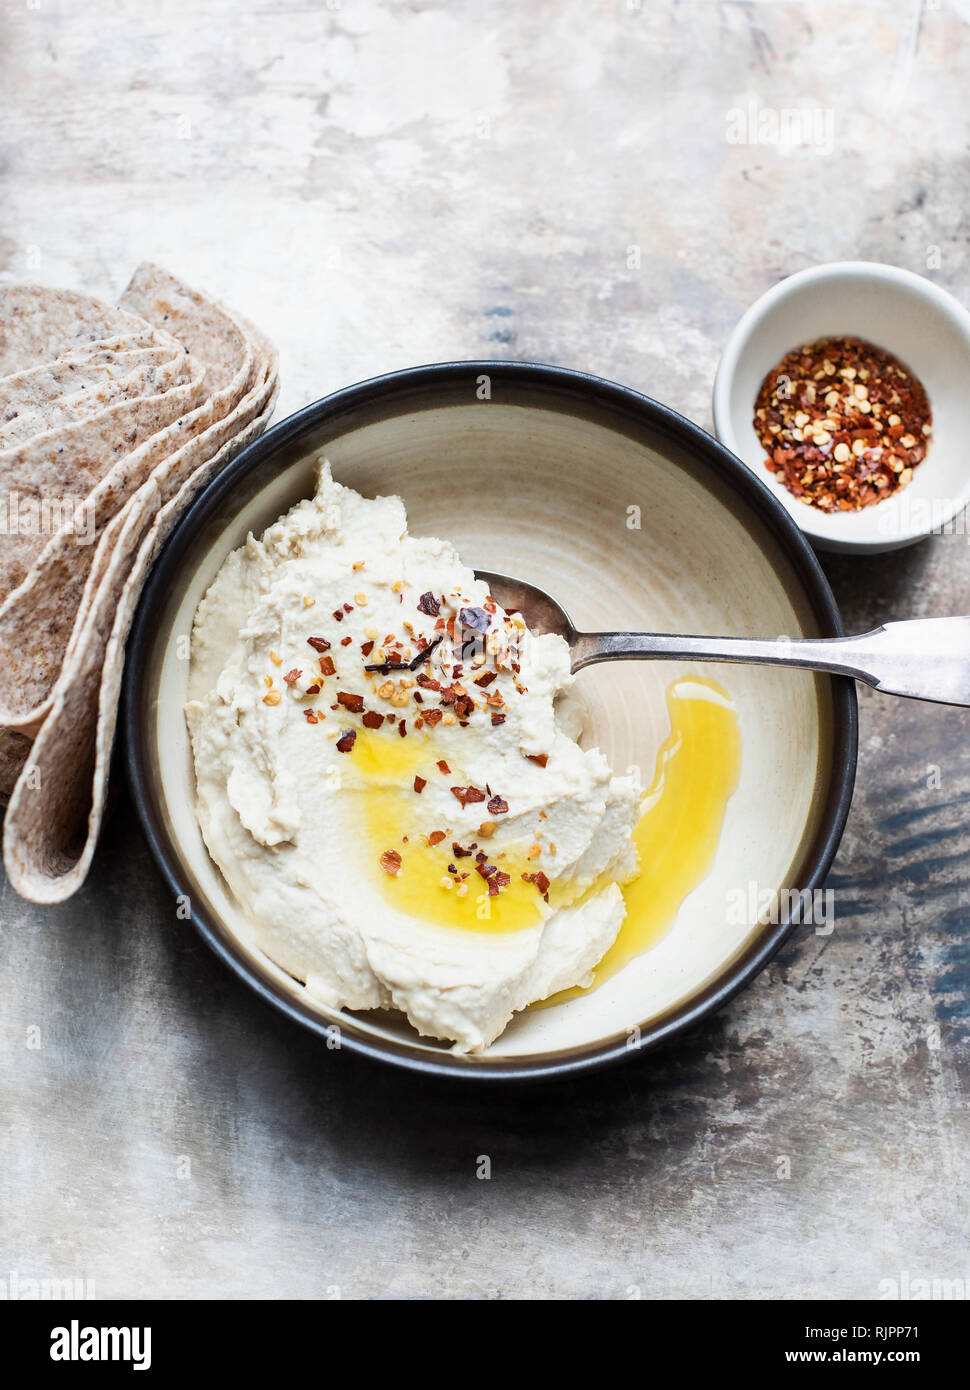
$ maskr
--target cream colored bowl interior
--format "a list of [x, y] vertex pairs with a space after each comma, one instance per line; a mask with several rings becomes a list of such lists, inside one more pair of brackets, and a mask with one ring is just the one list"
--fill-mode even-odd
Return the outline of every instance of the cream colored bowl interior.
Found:
[[[549, 411], [494, 403], [428, 410], [346, 433], [326, 447], [337, 478], [366, 495], [397, 493], [405, 499], [412, 533], [441, 535], [456, 543], [467, 563], [535, 581], [560, 598], [578, 626], [737, 635], [799, 635], [812, 620], [787, 595], [801, 592], [782, 553], [760, 523], [734, 515], [728, 492], [718, 498], [679, 463], [603, 426]], [[695, 994], [743, 949], [757, 929], [755, 922], [733, 923], [728, 907], [731, 889], [795, 887], [788, 874], [818, 819], [820, 748], [826, 748], [826, 687], [810, 674], [739, 666], [628, 662], [590, 668], [577, 679], [588, 714], [584, 743], [600, 745], [617, 771], [636, 764], [649, 782], [658, 748], [669, 731], [664, 692], [674, 677], [694, 670], [720, 680], [736, 701], [743, 737], [742, 781], [730, 804], [714, 870], [684, 903], [672, 928], [650, 951], [584, 998], [518, 1016], [487, 1055], [509, 1057], [586, 1046], [643, 1025]], [[199, 887], [230, 932], [245, 939], [242, 916], [204, 847], [193, 813], [193, 775], [182, 711], [188, 666], [185, 653], [195, 607], [227, 554], [251, 531], [258, 533], [313, 487], [310, 463], [305, 459], [281, 472], [215, 540], [198, 569], [184, 576], [185, 594], [166, 644], [157, 714], [157, 748], [166, 810]], [[363, 1014], [353, 1018], [364, 1032], [440, 1052], [393, 1015]], [[298, 996], [304, 991], [247, 944], [254, 966]]]

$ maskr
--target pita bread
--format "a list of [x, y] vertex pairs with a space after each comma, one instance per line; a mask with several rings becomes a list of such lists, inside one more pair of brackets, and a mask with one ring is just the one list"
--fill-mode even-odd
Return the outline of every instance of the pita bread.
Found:
[[6, 804], [20, 774], [32, 746], [30, 739], [21, 734], [5, 729], [0, 729], [0, 806]]
[[205, 371], [206, 399], [193, 411], [149, 437], [102, 478], [90, 495], [100, 492], [96, 545], [82, 546], [70, 525], [53, 537], [25, 580], [0, 607], [0, 701], [16, 708], [0, 711], [0, 721], [37, 734], [34, 746], [9, 727], [0, 732], [0, 792], [17, 775], [4, 826], [4, 856], [13, 887], [37, 901], [54, 902], [70, 896], [85, 879], [103, 818], [127, 633], [143, 585], [158, 550], [187, 505], [230, 459], [263, 430], [271, 417], [278, 387], [276, 351], [253, 326], [149, 264], [138, 269], [122, 301], [163, 333], [171, 331]]
[[172, 275], [151, 263], [145, 262], [137, 268], [120, 300], [121, 305], [158, 329], [173, 335], [191, 353], [206, 361], [210, 394], [216, 395], [232, 385], [236, 378], [240, 357], [253, 350], [250, 338], [238, 319], [216, 300], [210, 299], [187, 286]]
[[[0, 452], [0, 476], [3, 480], [6, 528], [0, 547], [0, 601], [25, 580], [33, 562], [44, 549], [50, 534], [50, 525], [45, 532], [45, 517], [65, 499], [85, 499], [116, 463], [121, 462], [142, 442], [192, 411], [204, 400], [204, 367], [194, 359], [188, 357], [188, 380], [161, 393], [121, 401], [89, 418], [48, 432], [14, 448]], [[11, 514], [15, 506], [20, 528], [14, 531]]]
[[[257, 370], [266, 372], [265, 358], [275, 358], [275, 350], [254, 330], [222, 307], [205, 300], [196, 316], [194, 292], [180, 286], [184, 293], [178, 297], [178, 327], [195, 345], [208, 375], [226, 383], [193, 413], [152, 438], [118, 465], [89, 497], [99, 536], [127, 501], [158, 468], [181, 478], [194, 471], [245, 421], [232, 423], [208, 438], [206, 432], [228, 416], [251, 389]], [[35, 732], [47, 711], [51, 693], [72, 632], [94, 556], [95, 545], [82, 543], [73, 524], [67, 524], [52, 538], [21, 585], [0, 606], [0, 724], [28, 733]], [[174, 277], [145, 265], [135, 274], [145, 292], [149, 271], [165, 282], [170, 294], [163, 304], [145, 303], [149, 311], [173, 319]]]
[[4, 451], [44, 432], [91, 416], [118, 400], [161, 392], [186, 379], [186, 351], [172, 340], [170, 344], [62, 357], [55, 363], [4, 378], [0, 385], [0, 450]]
[[105, 304], [89, 296], [70, 291], [30, 285], [0, 287], [0, 377], [51, 361], [64, 353], [112, 336], [136, 333], [145, 326], [129, 309]]
[[123, 565], [110, 565], [103, 573], [97, 594], [87, 609], [85, 624], [54, 691], [51, 710], [41, 729], [11, 797], [4, 825], [4, 860], [9, 880], [17, 892], [33, 901], [51, 903], [66, 900], [81, 886], [88, 872], [102, 823], [124, 663], [124, 647], [140, 591], [158, 550], [191, 499], [236, 454], [262, 432], [271, 417], [277, 390], [275, 369], [257, 394], [265, 408], [185, 483], [145, 530], [144, 522], [152, 510], [148, 498], [128, 515], [127, 538], [118, 537], [122, 553], [140, 538], [133, 566], [125, 574]]

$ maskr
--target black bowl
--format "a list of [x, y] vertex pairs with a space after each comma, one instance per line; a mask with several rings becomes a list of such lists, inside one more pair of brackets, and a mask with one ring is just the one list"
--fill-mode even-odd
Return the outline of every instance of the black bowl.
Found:
[[[637, 1046], [631, 1048], [629, 1027], [591, 1042], [518, 1056], [461, 1056], [407, 1036], [377, 1036], [362, 1015], [330, 1015], [300, 994], [302, 989], [230, 930], [189, 861], [186, 848], [188, 806], [165, 795], [175, 724], [159, 698], [162, 676], [174, 642], [191, 621], [187, 582], [208, 564], [210, 576], [232, 544], [223, 536], [250, 504], [264, 507], [258, 525], [273, 520], [311, 486], [306, 457], [323, 446], [338, 451], [365, 429], [375, 451], [391, 459], [398, 444], [413, 454], [423, 429], [445, 432], [453, 450], [479, 450], [485, 467], [491, 435], [507, 406], [533, 443], [542, 429], [592, 430], [605, 451], [591, 454], [585, 486], [609, 486], [609, 448], [643, 450], [643, 486], [649, 491], [650, 459], [682, 471], [746, 530], [746, 540], [765, 557], [807, 635], [837, 637], [843, 632], [835, 602], [815, 556], [787, 512], [745, 466], [705, 432], [674, 412], [637, 392], [582, 373], [537, 364], [471, 362], [427, 366], [383, 376], [334, 393], [279, 423], [235, 459], [187, 511], [166, 545], [144, 590], [130, 636], [123, 698], [125, 747], [134, 800], [153, 853], [172, 891], [191, 902], [192, 920], [207, 943], [250, 987], [290, 1018], [331, 1041], [338, 1023], [341, 1047], [421, 1072], [480, 1080], [524, 1080], [569, 1076], [611, 1063], [672, 1038], [724, 1004], [760, 972], [794, 929], [788, 917], [755, 930], [733, 957], [689, 997], [639, 1025]], [[854, 682], [837, 677], [815, 676], [820, 751], [811, 812], [785, 883], [804, 892], [820, 887], [834, 858], [849, 808], [856, 766], [857, 708]], [[402, 463], [405, 500], [412, 471]], [[499, 557], [493, 568], [515, 571]], [[555, 525], [555, 497], [548, 518]], [[542, 574], [523, 575], [542, 583]]]

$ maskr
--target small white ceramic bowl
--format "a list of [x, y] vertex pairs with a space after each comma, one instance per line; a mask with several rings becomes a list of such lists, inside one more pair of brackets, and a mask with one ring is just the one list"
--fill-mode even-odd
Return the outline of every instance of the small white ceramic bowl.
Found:
[[[715, 379], [713, 409], [717, 437], [772, 491], [817, 549], [851, 553], [872, 553], [900, 548], [941, 530], [962, 512], [970, 499], [970, 313], [950, 295], [920, 275], [889, 265], [860, 261], [827, 264], [801, 271], [776, 284], [747, 310], [729, 337]], [[927, 390], [933, 414], [933, 434], [925, 460], [916, 468], [911, 485], [886, 500], [857, 512], [827, 514], [794, 497], [765, 465], [765, 452], [753, 428], [755, 399], [766, 374], [794, 347], [829, 336], [857, 336], [889, 351], [915, 372]]]

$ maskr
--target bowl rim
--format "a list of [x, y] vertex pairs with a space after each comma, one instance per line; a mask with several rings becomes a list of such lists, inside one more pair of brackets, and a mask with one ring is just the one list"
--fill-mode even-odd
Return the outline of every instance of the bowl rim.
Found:
[[[152, 768], [150, 731], [157, 699], [150, 683], [150, 660], [159, 628], [154, 617], [178, 580], [182, 558], [201, 528], [243, 476], [333, 417], [398, 396], [415, 410], [433, 386], [454, 386], [459, 377], [466, 389], [469, 374], [541, 391], [543, 408], [569, 414], [569, 402], [589, 401], [615, 415], [627, 414], [712, 464], [783, 549], [823, 634], [844, 635], [838, 609], [819, 562], [793, 519], [748, 467], [706, 431], [668, 407], [631, 388], [584, 372], [542, 363], [482, 359], [430, 364], [383, 374], [340, 389], [284, 418], [241, 452], [189, 505], [162, 549], [140, 597], [128, 640], [122, 696], [123, 748], [133, 802], [155, 862], [173, 895], [189, 901], [191, 921], [211, 951], [266, 1002], [322, 1038], [331, 1038], [334, 1024], [253, 971], [241, 948], [235, 951], [187, 888], [178, 845], [169, 834]], [[751, 941], [697, 993], [641, 1027], [635, 1046], [630, 1044], [628, 1030], [607, 1039], [540, 1054], [486, 1060], [450, 1052], [431, 1053], [415, 1044], [355, 1032], [352, 1014], [340, 1023], [340, 1045], [357, 1054], [403, 1067], [410, 1072], [462, 1080], [535, 1082], [572, 1078], [658, 1046], [725, 1005], [765, 967], [798, 925], [785, 914]], [[835, 856], [849, 811], [857, 763], [858, 713], [855, 684], [850, 678], [832, 677], [832, 769], [826, 797], [805, 861], [803, 893], [821, 887]]]
[[[757, 466], [746, 462], [740, 451], [731, 418], [733, 386], [738, 366], [759, 323], [791, 294], [815, 282], [862, 277], [915, 294], [961, 330], [970, 348], [970, 312], [954, 295], [933, 281], [909, 269], [878, 261], [851, 260], [822, 263], [804, 268], [778, 280], [753, 301], [738, 320], [725, 343], [715, 374], [712, 396], [712, 411], [717, 439], [758, 477]], [[880, 553], [917, 543], [960, 514], [970, 501], [970, 469], [965, 482], [949, 508], [931, 517], [927, 525], [913, 525], [887, 542], [886, 536], [863, 534], [851, 539], [832, 536], [812, 523], [818, 521], [811, 507], [803, 507], [807, 514], [802, 521], [793, 508], [789, 513], [800, 530], [821, 548], [840, 553]]]

